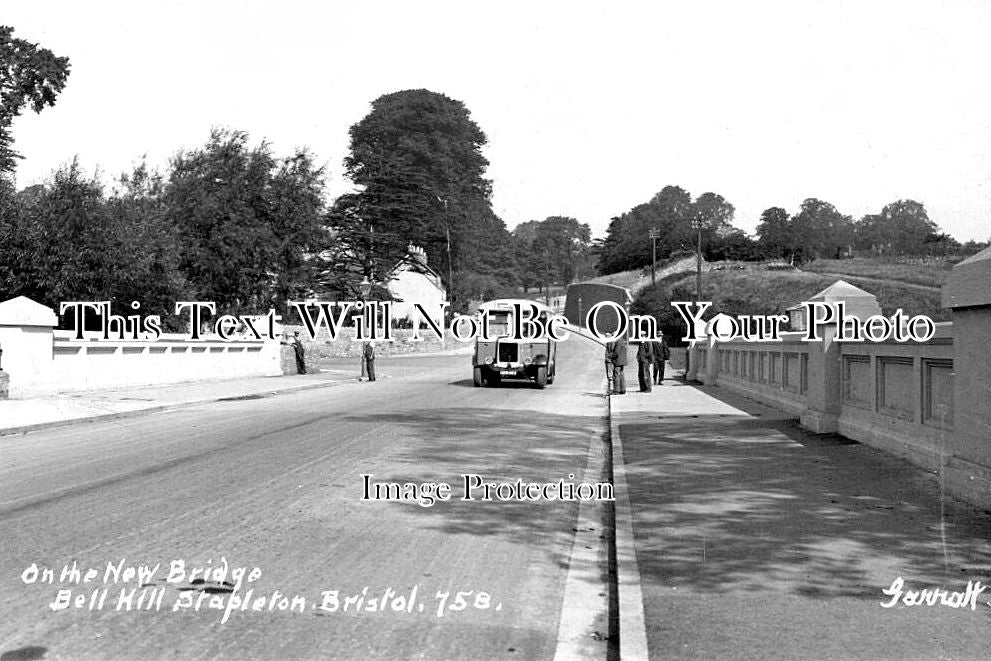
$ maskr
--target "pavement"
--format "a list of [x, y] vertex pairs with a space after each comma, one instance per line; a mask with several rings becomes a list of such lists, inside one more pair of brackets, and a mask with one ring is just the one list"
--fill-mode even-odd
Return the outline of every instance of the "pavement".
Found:
[[937, 476], [909, 463], [837, 435], [814, 435], [781, 412], [720, 388], [685, 383], [679, 372], [649, 393], [637, 393], [636, 380], [628, 379], [628, 393], [609, 397], [616, 496], [616, 543], [621, 659], [985, 659], [991, 644], [991, 603], [988, 592], [981, 595], [974, 609], [940, 605], [907, 605], [883, 592], [902, 579], [905, 590], [940, 589], [964, 592], [970, 580], [991, 584], [990, 515], [946, 496]]
[[31, 398], [0, 400], [0, 435], [19, 433], [55, 426], [136, 414], [221, 400], [246, 398], [261, 395], [334, 385], [345, 379], [354, 379], [355, 373], [334, 370], [311, 374], [246, 378], [233, 380], [188, 382], [170, 385], [56, 394]]
[[[357, 379], [359, 370], [356, 359], [331, 359], [328, 365], [312, 370], [308, 374], [197, 381], [154, 386], [61, 393], [30, 398], [0, 400], [0, 436], [74, 423], [133, 415], [170, 408], [176, 408], [209, 402], [248, 398], [279, 393], [332, 386]], [[465, 349], [391, 356], [389, 360], [461, 354]]]

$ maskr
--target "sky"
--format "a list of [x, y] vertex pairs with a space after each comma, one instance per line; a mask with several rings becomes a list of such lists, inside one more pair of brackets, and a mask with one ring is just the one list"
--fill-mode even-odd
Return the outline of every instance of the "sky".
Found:
[[257, 142], [265, 139], [280, 156], [306, 146], [326, 168], [328, 199], [354, 189], [342, 170], [351, 127], [366, 115], [374, 98], [397, 90], [425, 88], [462, 101], [486, 135], [493, 208], [509, 227], [554, 215], [572, 216], [591, 225], [593, 236], [603, 236], [610, 219], [651, 198], [666, 185], [679, 185], [694, 196], [715, 191], [735, 206], [734, 225], [753, 233], [763, 209], [778, 205], [795, 214], [804, 198], [817, 197], [856, 219], [900, 198], [921, 201], [939, 227], [961, 241], [991, 238], [991, 1], [683, 2], [456, 2], [411, 1], [147, 2], [3, 0], [0, 23], [15, 27], [14, 35], [71, 58], [71, 75], [55, 106], [37, 115], [28, 111], [14, 122], [15, 148], [26, 157], [18, 167], [18, 186], [43, 182], [53, 170], [77, 156], [84, 169], [110, 181], [143, 158], [163, 169], [176, 151], [203, 146], [213, 126], [244, 130]]

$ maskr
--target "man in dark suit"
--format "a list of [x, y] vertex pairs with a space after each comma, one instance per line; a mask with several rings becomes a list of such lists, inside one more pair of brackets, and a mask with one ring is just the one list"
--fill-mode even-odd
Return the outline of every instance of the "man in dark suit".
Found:
[[638, 376], [640, 392], [644, 392], [648, 393], [652, 391], [652, 380], [651, 369], [655, 362], [654, 342], [644, 340], [640, 342], [637, 353], [638, 371]]
[[367, 375], [370, 382], [376, 380], [375, 369], [375, 351], [373, 342], [368, 341], [363, 344], [363, 360], [366, 367]]
[[653, 341], [654, 357], [654, 382], [659, 385], [663, 384], [666, 361], [670, 358], [670, 350], [662, 333], [659, 341]]
[[613, 366], [613, 394], [625, 394], [626, 388], [624, 369], [628, 361], [627, 351], [628, 349], [628, 340], [624, 335], [609, 343], [609, 354], [611, 358]]
[[299, 331], [295, 331], [294, 335], [288, 343], [284, 341], [281, 343], [291, 347], [294, 353], [297, 371], [298, 374], [306, 374], [307, 372], [305, 364], [305, 349], [300, 339], [300, 335]]

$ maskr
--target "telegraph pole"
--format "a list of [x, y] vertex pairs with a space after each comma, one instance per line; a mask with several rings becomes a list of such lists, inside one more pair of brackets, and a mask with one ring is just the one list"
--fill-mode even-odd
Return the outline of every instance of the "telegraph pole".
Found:
[[649, 231], [649, 236], [652, 242], [652, 259], [651, 282], [652, 287], [656, 284], [656, 241], [660, 236], [660, 230], [656, 228], [651, 228]]
[[443, 204], [444, 208], [444, 220], [446, 235], [446, 248], [448, 267], [448, 288], [447, 293], [448, 297], [448, 301], [452, 303], [453, 309], [453, 271], [451, 255], [451, 247], [450, 230], [448, 210], [448, 199], [436, 196], [437, 200]]

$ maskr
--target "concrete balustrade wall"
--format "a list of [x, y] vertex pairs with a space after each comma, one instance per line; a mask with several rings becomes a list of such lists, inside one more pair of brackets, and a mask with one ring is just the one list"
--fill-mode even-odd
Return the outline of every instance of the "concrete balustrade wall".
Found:
[[278, 376], [282, 374], [280, 345], [278, 341], [241, 340], [223, 341], [218, 338], [190, 341], [182, 335], [164, 335], [156, 341], [111, 341], [73, 340], [71, 332], [55, 331], [52, 346], [52, 361], [48, 375], [56, 380], [54, 384], [59, 392], [175, 383], [187, 381], [260, 376]]
[[799, 341], [800, 333], [782, 333], [783, 342], [767, 343], [752, 343], [735, 340], [724, 344], [718, 344], [712, 352], [704, 350], [702, 362], [705, 371], [700, 380], [709, 384], [717, 383], [735, 391], [741, 392], [799, 416], [807, 407], [809, 343]]
[[704, 351], [698, 363], [708, 369], [697, 379], [708, 385], [718, 385], [794, 414], [810, 430], [822, 433], [834, 432], [907, 458], [931, 470], [938, 470], [940, 451], [953, 427], [953, 348], [952, 323], [937, 324], [937, 335], [930, 342], [833, 343], [824, 351], [822, 342], [806, 342], [799, 340], [805, 333], [782, 333], [782, 341], [750, 343], [737, 340], [717, 344], [713, 349]]
[[940, 475], [949, 493], [985, 508], [991, 508], [991, 247], [957, 265], [943, 288], [943, 306], [953, 310], [953, 322], [936, 324], [935, 335], [928, 342], [832, 342], [824, 349], [823, 343], [797, 341], [805, 333], [783, 333], [781, 342], [699, 342], [689, 348], [689, 379], [737, 392], [797, 415], [803, 427], [818, 433], [836, 433], [900, 456]]
[[200, 341], [190, 341], [183, 335], [164, 335], [156, 341], [133, 341], [75, 340], [70, 332], [53, 330], [58, 319], [52, 310], [26, 298], [20, 297], [0, 304], [0, 367], [9, 379], [9, 396], [15, 398], [94, 389], [167, 384], [179, 382], [257, 376], [277, 376], [282, 374], [279, 340], [240, 340], [224, 341], [207, 335]]
[[939, 471], [953, 430], [953, 385], [954, 363], [953, 330], [951, 324], [939, 324], [937, 335], [927, 343], [899, 343], [891, 341], [876, 343], [841, 344], [839, 348], [840, 410], [837, 430], [843, 435], [906, 458], [930, 470]]

